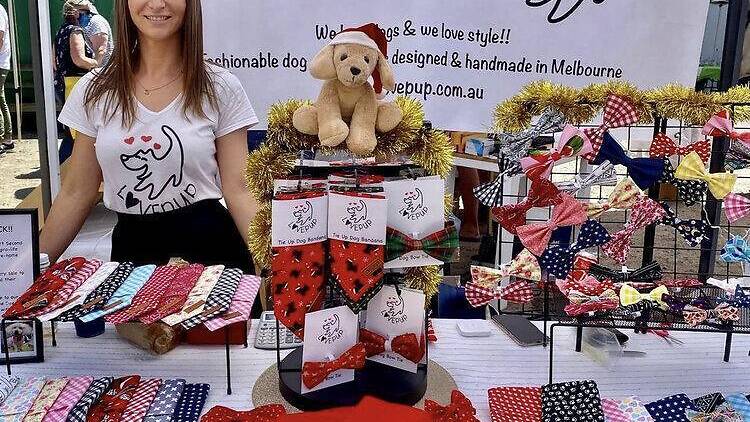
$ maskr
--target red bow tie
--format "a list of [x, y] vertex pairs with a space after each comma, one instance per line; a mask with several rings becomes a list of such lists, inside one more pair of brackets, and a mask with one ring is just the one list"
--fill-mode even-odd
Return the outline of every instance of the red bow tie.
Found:
[[341, 369], [360, 369], [364, 367], [367, 352], [363, 343], [357, 343], [339, 357], [329, 362], [304, 362], [302, 370], [302, 380], [307, 388], [313, 388], [323, 382], [326, 378], [330, 374]]
[[527, 198], [519, 203], [506, 205], [492, 209], [492, 213], [494, 217], [505, 230], [512, 234], [516, 234], [516, 228], [526, 224], [526, 213], [531, 209], [535, 207], [547, 207], [561, 202], [560, 192], [557, 187], [550, 181], [546, 179], [538, 179], [533, 181]]
[[214, 407], [201, 418], [201, 422], [272, 422], [277, 421], [279, 417], [287, 414], [283, 406], [279, 404], [272, 404], [259, 407], [249, 411], [238, 411], [222, 406], [218, 406]]
[[649, 150], [649, 154], [651, 158], [669, 157], [678, 155], [681, 156], [685, 156], [692, 152], [696, 152], [704, 163], [707, 163], [710, 157], [711, 151], [711, 144], [708, 140], [698, 141], [685, 146], [680, 146], [668, 136], [660, 133], [655, 136]]
[[[396, 353], [402, 356], [408, 360], [418, 364], [422, 359], [424, 355], [424, 337], [421, 337], [421, 341], [417, 339], [417, 335], [413, 333], [409, 333], [394, 337], [390, 342], [391, 350]], [[386, 338], [376, 333], [365, 329], [360, 329], [360, 340], [364, 345], [366, 349], [368, 357], [374, 356], [386, 352]]]
[[471, 402], [464, 394], [457, 390], [453, 390], [451, 396], [451, 402], [448, 406], [443, 406], [431, 400], [425, 400], [425, 411], [433, 415], [433, 421], [438, 422], [480, 422], [476, 417], [476, 411]]

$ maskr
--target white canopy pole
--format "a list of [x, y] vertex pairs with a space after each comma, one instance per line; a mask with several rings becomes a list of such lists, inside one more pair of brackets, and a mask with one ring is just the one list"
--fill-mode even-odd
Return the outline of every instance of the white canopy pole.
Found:
[[52, 37], [50, 27], [49, 1], [38, 1], [38, 9], [40, 44], [41, 48], [42, 80], [44, 92], [44, 99], [37, 98], [36, 101], [44, 100], [45, 106], [45, 115], [36, 118], [44, 118], [46, 122], [46, 137], [47, 151], [49, 167], [51, 200], [55, 198], [60, 189], [61, 184], [59, 154], [58, 153], [58, 141], [55, 94], [54, 89], [53, 61], [52, 52]]

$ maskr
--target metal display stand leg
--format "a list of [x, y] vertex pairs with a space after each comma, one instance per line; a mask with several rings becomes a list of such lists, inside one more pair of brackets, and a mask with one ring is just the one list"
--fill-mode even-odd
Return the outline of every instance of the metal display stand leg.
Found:
[[56, 325], [55, 321], [50, 321], [51, 328], [52, 344], [53, 347], [57, 347], [56, 332]]
[[550, 328], [549, 347], [549, 367], [548, 365], [549, 377], [548, 384], [551, 385], [553, 381], [553, 368], [554, 346], [554, 330], [557, 324], [552, 324]]
[[582, 341], [583, 327], [582, 325], [578, 325], [576, 328], [576, 338], [575, 351], [577, 352], [581, 352]]
[[733, 333], [729, 332], [726, 335], [725, 344], [724, 355], [724, 359], [723, 357], [724, 362], [729, 362], [730, 358], [732, 342], [732, 339]]
[[230, 348], [230, 341], [229, 330], [228, 326], [224, 327], [225, 335], [226, 357], [226, 363], [227, 385], [227, 394], [232, 396], [231, 373]]
[[11, 366], [7, 335], [6, 328], [6, 320], [4, 317], [0, 323], [0, 328], [2, 331], [2, 344], [5, 354], [7, 373], [10, 377], [11, 373]]

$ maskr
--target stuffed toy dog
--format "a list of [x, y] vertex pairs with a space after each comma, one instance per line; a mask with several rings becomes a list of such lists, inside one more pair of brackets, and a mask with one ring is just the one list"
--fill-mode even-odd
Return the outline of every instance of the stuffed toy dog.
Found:
[[[335, 36], [313, 59], [310, 69], [312, 77], [325, 81], [315, 104], [303, 106], [296, 110], [293, 117], [293, 124], [296, 129], [305, 134], [318, 136], [322, 145], [331, 147], [336, 146], [345, 141], [348, 148], [352, 153], [359, 155], [367, 155], [372, 153], [377, 143], [375, 131], [383, 133], [394, 129], [402, 119], [402, 113], [395, 103], [377, 101], [383, 89], [391, 90], [395, 88], [394, 76], [386, 58], [387, 50], [387, 42], [384, 34], [376, 24], [371, 23], [358, 28], [345, 29]], [[373, 76], [373, 86], [367, 80]]]

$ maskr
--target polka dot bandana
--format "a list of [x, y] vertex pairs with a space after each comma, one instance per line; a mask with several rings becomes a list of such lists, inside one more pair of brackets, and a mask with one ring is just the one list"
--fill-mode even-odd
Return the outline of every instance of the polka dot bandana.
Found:
[[689, 422], [689, 420], [685, 414], [685, 410], [688, 409], [696, 410], [691, 400], [684, 394], [677, 394], [646, 404], [645, 407], [654, 420], [656, 422]]
[[498, 387], [489, 390], [488, 393], [490, 409], [490, 415], [493, 422], [540, 422], [542, 418], [541, 388], [537, 387]]
[[598, 389], [594, 381], [575, 381], [570, 382], [546, 385], [542, 387], [541, 397], [542, 401], [542, 422], [605, 422], [604, 415]]

